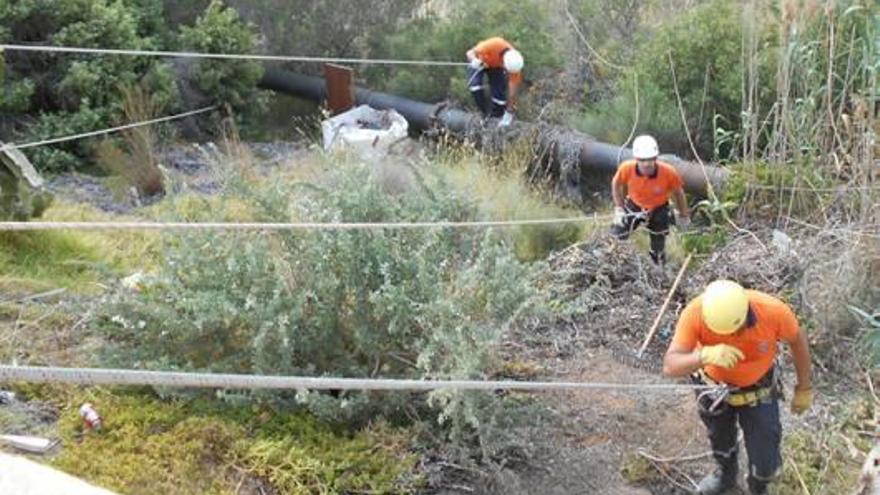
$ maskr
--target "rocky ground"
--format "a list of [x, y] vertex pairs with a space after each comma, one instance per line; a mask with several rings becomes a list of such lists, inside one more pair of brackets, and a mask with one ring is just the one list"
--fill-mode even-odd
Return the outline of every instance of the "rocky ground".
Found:
[[[221, 179], [218, 175], [217, 162], [221, 152], [217, 144], [213, 143], [172, 146], [161, 153], [158, 161], [164, 170], [170, 186], [178, 189], [182, 188], [205, 194], [211, 194], [218, 191]], [[60, 199], [74, 203], [87, 204], [109, 213], [126, 214], [159, 201], [161, 196], [141, 198], [132, 192], [115, 190], [108, 186], [108, 182], [105, 178], [77, 173], [64, 173], [51, 178], [47, 184], [49, 190]], [[265, 173], [284, 166], [309, 153], [307, 146], [293, 142], [272, 142], [268, 143], [249, 143], [247, 147], [252, 154], [258, 170]]]

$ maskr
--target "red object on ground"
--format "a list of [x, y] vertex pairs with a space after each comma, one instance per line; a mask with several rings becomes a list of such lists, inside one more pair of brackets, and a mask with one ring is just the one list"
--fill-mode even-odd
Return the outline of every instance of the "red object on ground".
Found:
[[98, 413], [90, 403], [84, 403], [79, 410], [80, 415], [83, 420], [86, 429], [96, 430], [100, 430], [102, 426], [102, 419]]

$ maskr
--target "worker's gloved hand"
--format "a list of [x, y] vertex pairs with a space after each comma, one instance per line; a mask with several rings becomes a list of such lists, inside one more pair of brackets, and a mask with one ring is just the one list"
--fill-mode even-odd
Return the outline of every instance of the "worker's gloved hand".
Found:
[[725, 344], [717, 344], [717, 345], [702, 347], [700, 351], [700, 360], [702, 365], [712, 365], [727, 368], [733, 368], [738, 362], [744, 358], [742, 351], [733, 346]]
[[474, 57], [474, 58], [470, 60], [469, 64], [471, 68], [475, 70], [479, 70], [483, 69], [484, 65], [482, 60], [478, 57]]
[[626, 210], [622, 207], [614, 207], [614, 215], [612, 225], [619, 227], [624, 227], [624, 220], [626, 216]]
[[680, 215], [676, 220], [676, 224], [681, 231], [687, 231], [691, 223], [690, 215]]
[[798, 415], [802, 414], [811, 408], [814, 397], [812, 387], [803, 388], [795, 387], [795, 392], [791, 404], [791, 413]]
[[506, 127], [510, 125], [513, 121], [514, 119], [514, 115], [511, 111], [506, 111], [503, 116], [500, 120], [498, 124], [498, 127]]

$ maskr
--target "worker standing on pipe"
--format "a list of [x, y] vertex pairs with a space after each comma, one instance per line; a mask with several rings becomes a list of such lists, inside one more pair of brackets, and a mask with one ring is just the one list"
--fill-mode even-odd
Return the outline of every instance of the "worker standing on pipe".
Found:
[[[511, 124], [515, 115], [517, 91], [522, 82], [523, 56], [509, 42], [499, 37], [493, 37], [480, 42], [474, 47], [465, 53], [469, 64], [466, 70], [467, 84], [477, 106], [484, 116], [500, 117], [499, 127], [507, 126]], [[491, 94], [491, 106], [487, 102], [483, 87], [483, 74], [487, 76]]]
[[668, 376], [679, 377], [692, 374], [693, 382], [715, 386], [710, 390], [698, 393], [698, 406], [700, 418], [707, 428], [711, 446], [719, 471], [704, 478], [698, 485], [698, 494], [721, 495], [736, 486], [738, 441], [737, 422], [742, 430], [749, 462], [747, 482], [751, 494], [766, 494], [768, 484], [777, 476], [782, 464], [780, 445], [782, 432], [778, 403], [781, 393], [778, 370], [775, 364], [778, 340], [790, 345], [798, 380], [790, 407], [793, 413], [800, 414], [811, 408], [813, 400], [809, 344], [791, 308], [779, 299], [758, 291], [747, 290], [731, 280], [718, 280], [709, 284], [703, 293], [688, 304], [679, 318], [673, 339], [664, 358], [663, 371]]
[[[615, 208], [611, 231], [619, 240], [627, 239], [631, 233], [642, 224], [646, 223], [650, 233], [650, 256], [657, 265], [665, 264], [665, 244], [670, 224], [677, 223], [683, 230], [690, 224], [690, 217], [683, 189], [684, 182], [677, 170], [672, 166], [657, 159], [659, 152], [658, 144], [653, 137], [647, 135], [637, 136], [633, 143], [633, 155], [635, 159], [626, 161], [620, 164], [612, 181], [612, 195]], [[679, 217], [677, 222], [669, 209], [668, 204], [671, 195], [679, 212]]]

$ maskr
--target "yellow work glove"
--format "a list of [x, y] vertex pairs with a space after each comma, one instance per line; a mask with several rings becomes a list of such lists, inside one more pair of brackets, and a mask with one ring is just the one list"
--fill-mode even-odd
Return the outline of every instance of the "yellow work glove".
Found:
[[727, 368], [733, 368], [738, 362], [744, 358], [742, 351], [733, 346], [725, 344], [716, 344], [718, 345], [702, 347], [700, 351], [700, 361], [702, 365], [712, 365]]
[[791, 412], [794, 414], [799, 415], [809, 410], [812, 405], [814, 397], [813, 391], [811, 387], [803, 388], [796, 387], [791, 404]]

